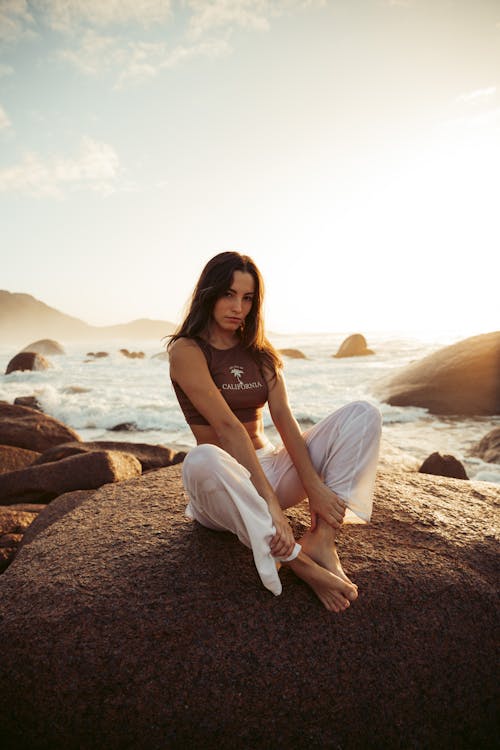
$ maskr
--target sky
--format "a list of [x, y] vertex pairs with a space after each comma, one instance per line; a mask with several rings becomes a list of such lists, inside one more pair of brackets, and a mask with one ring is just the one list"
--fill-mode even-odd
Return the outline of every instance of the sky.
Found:
[[204, 263], [218, 252], [234, 249], [253, 257], [266, 281], [265, 317], [268, 328], [276, 332], [399, 331], [403, 333], [451, 332], [466, 336], [499, 329], [500, 204], [500, 3], [496, 0], [103, 0], [0, 0], [0, 289], [31, 294], [51, 306], [97, 326], [146, 318], [179, 321]]

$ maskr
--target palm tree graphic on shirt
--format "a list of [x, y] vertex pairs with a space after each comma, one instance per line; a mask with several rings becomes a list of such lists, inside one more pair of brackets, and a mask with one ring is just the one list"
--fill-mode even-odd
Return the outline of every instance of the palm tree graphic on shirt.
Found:
[[229, 368], [230, 373], [238, 380], [238, 383], [242, 384], [241, 376], [244, 372], [244, 368], [236, 365]]

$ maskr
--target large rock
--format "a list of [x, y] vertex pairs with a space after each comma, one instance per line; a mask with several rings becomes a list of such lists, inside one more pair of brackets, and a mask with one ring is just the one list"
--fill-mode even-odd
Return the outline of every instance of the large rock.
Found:
[[[500, 499], [500, 487], [386, 469], [378, 478], [373, 522], [369, 527], [347, 526], [339, 542], [345, 567], [360, 587], [360, 597], [342, 616], [327, 613], [310, 589], [283, 568], [284, 594], [275, 598], [261, 586], [249, 552], [233, 536], [205, 529], [185, 519], [179, 467], [170, 467], [127, 482], [102, 487], [62, 514], [25, 544], [0, 580], [0, 734], [5, 746], [22, 750], [131, 750], [269, 748], [385, 748], [493, 748], [496, 736], [498, 592], [497, 549], [492, 535], [493, 503]], [[298, 534], [308, 525], [308, 511], [302, 506], [288, 513]]]
[[25, 347], [22, 351], [25, 352], [36, 352], [43, 355], [60, 355], [65, 354], [64, 348], [56, 341], [52, 339], [41, 339]]
[[307, 359], [306, 355], [301, 351], [297, 349], [291, 348], [285, 348], [283, 349], [279, 349], [278, 352], [279, 354], [289, 358], [298, 359]]
[[368, 348], [365, 337], [361, 334], [357, 333], [351, 335], [345, 339], [334, 356], [336, 358], [359, 356], [373, 355], [374, 351]]
[[461, 462], [452, 455], [446, 454], [443, 455], [438, 452], [433, 452], [424, 460], [419, 469], [419, 472], [424, 473], [467, 480], [468, 478], [465, 468]]
[[96, 489], [104, 484], [121, 481], [141, 474], [141, 464], [133, 455], [111, 451], [102, 451], [73, 456], [50, 463], [28, 467], [22, 470], [0, 474], [0, 506], [21, 501], [26, 502], [30, 501], [45, 502], [59, 495], [72, 490]]
[[433, 414], [473, 415], [500, 414], [500, 331], [469, 338], [443, 348], [432, 354], [407, 366], [393, 376], [380, 382], [375, 389], [378, 396], [384, 401], [394, 406], [414, 406], [426, 408]]
[[470, 454], [476, 456], [489, 463], [500, 463], [500, 427], [496, 427], [485, 435], [479, 442], [470, 449]]
[[92, 442], [71, 442], [53, 447], [47, 450], [36, 459], [35, 464], [41, 464], [56, 461], [69, 456], [97, 451], [117, 451], [134, 455], [140, 461], [143, 471], [165, 467], [175, 463], [176, 454], [172, 449], [162, 445], [151, 445], [147, 444], [113, 441], [96, 441]]
[[0, 444], [16, 446], [41, 453], [52, 446], [67, 442], [81, 440], [76, 432], [61, 422], [32, 408], [0, 402]]
[[7, 445], [0, 445], [0, 474], [14, 471], [25, 468], [33, 463], [40, 455], [40, 453], [25, 449]]
[[18, 354], [10, 360], [7, 366], [5, 375], [17, 371], [24, 371], [28, 370], [33, 371], [45, 370], [50, 368], [51, 366], [50, 362], [42, 355], [35, 352], [29, 352], [25, 351]]

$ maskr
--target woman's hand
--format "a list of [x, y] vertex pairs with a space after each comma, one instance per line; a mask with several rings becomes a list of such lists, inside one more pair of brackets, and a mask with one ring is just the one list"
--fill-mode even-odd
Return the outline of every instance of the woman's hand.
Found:
[[276, 531], [270, 543], [271, 554], [275, 557], [281, 557], [285, 558], [292, 554], [295, 545], [295, 541], [292, 530], [288, 521], [277, 501], [268, 507], [270, 511]]
[[338, 496], [323, 483], [321, 482], [313, 492], [309, 492], [309, 503], [311, 518], [311, 532], [316, 528], [318, 515], [330, 526], [337, 529], [341, 527], [344, 518], [346, 507], [344, 503]]

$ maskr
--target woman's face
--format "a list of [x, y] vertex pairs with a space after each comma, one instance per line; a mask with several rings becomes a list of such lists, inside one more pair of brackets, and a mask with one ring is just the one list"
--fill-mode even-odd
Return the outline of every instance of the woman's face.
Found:
[[251, 310], [255, 291], [255, 282], [253, 277], [249, 272], [235, 271], [232, 280], [230, 287], [215, 303], [212, 313], [212, 319], [218, 328], [225, 332], [234, 332], [238, 330]]

